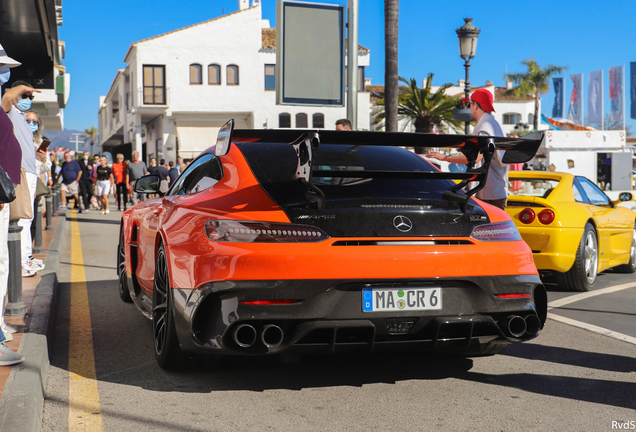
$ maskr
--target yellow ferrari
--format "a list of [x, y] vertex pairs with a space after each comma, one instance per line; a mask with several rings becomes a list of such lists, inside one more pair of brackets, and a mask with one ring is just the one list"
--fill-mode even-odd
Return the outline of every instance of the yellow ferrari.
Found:
[[532, 250], [536, 267], [542, 275], [554, 274], [560, 287], [575, 291], [589, 291], [595, 282], [598, 273], [610, 268], [623, 273], [634, 273], [636, 269], [636, 213], [629, 209], [617, 206], [593, 183], [587, 178], [566, 173], [539, 171], [509, 171], [509, 194], [506, 210], [516, 225], [522, 237]]

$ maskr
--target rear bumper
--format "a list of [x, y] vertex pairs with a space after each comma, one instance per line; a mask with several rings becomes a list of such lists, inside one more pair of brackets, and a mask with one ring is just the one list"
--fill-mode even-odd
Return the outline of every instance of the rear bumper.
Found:
[[[542, 326], [545, 321], [546, 310], [545, 291], [537, 275], [523, 275], [449, 279], [407, 280], [310, 280], [221, 282], [208, 284], [196, 290], [173, 289], [175, 322], [180, 343], [183, 350], [235, 355], [260, 355], [286, 353], [331, 353], [341, 351], [377, 351], [395, 349], [453, 349], [457, 348], [482, 349], [487, 346], [504, 345], [533, 338], [535, 333], [512, 338], [503, 331], [500, 323], [505, 317], [534, 315], [540, 317]], [[444, 309], [425, 311], [362, 312], [362, 286], [393, 286], [397, 284], [423, 285], [441, 287]], [[238, 345], [235, 334], [238, 327], [253, 328], [254, 343], [247, 347]], [[246, 305], [241, 302], [266, 299], [297, 299], [297, 303], [285, 305]], [[279, 343], [268, 344], [262, 339], [264, 329], [272, 325], [277, 326], [281, 334]], [[516, 299], [498, 299], [495, 293], [529, 293], [532, 297]], [[395, 330], [398, 325], [406, 326], [399, 332]]]
[[523, 239], [528, 245], [532, 251], [534, 262], [538, 270], [551, 270], [561, 272], [567, 272], [573, 265], [583, 232], [582, 228], [537, 227], [531, 227], [516, 225]]

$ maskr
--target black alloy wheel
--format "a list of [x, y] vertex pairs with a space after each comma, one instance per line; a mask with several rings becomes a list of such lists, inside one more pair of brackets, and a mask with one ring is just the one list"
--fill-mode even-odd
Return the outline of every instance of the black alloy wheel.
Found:
[[169, 276], [166, 255], [164, 245], [160, 244], [156, 259], [155, 274], [153, 290], [153, 302], [152, 311], [153, 333], [156, 360], [161, 367], [168, 370], [179, 368], [182, 358], [182, 351], [179, 345], [174, 322], [172, 301], [170, 289]]
[[124, 302], [128, 303], [133, 302], [128, 288], [127, 279], [125, 259], [125, 246], [124, 233], [122, 228], [118, 246], [117, 261], [117, 268], [119, 289], [119, 293], [120, 297]]

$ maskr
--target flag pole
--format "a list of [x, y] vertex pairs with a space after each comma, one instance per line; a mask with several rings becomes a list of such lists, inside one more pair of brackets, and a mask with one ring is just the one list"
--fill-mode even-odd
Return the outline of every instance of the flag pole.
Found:
[[601, 126], [601, 130], [605, 130], [604, 119], [604, 83], [604, 79], [603, 74], [604, 76], [604, 71], [602, 68], [601, 73], [601, 121], [602, 119]]

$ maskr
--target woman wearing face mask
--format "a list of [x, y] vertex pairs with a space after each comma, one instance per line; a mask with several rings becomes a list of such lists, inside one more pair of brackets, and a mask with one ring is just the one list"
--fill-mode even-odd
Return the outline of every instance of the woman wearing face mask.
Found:
[[[43, 139], [41, 133], [43, 128], [40, 121], [39, 114], [31, 109], [26, 115], [26, 120], [33, 134], [33, 139], [36, 150], [36, 156], [35, 160], [36, 168], [36, 172], [42, 182], [49, 187], [52, 187], [51, 170], [51, 162], [44, 150], [37, 150], [42, 143]], [[31, 224], [31, 237], [35, 239], [36, 224]], [[34, 202], [34, 209], [36, 209], [41, 200], [41, 196], [36, 196]]]

